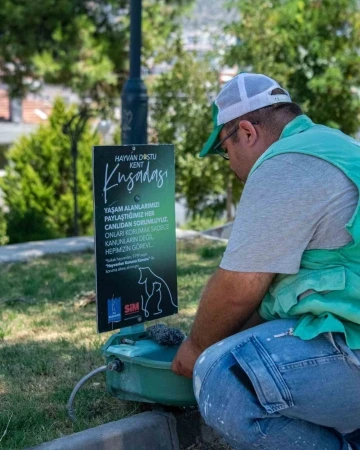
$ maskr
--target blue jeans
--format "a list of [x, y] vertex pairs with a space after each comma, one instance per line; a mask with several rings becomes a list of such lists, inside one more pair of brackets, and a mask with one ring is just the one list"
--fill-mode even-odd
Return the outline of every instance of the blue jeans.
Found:
[[225, 339], [209, 348], [198, 358], [194, 371], [194, 390], [203, 419], [220, 434], [234, 449], [293, 450], [360, 450], [360, 374], [360, 350], [352, 351], [348, 348], [341, 334], [326, 333], [306, 342], [287, 333], [297, 322], [285, 319], [268, 322]]

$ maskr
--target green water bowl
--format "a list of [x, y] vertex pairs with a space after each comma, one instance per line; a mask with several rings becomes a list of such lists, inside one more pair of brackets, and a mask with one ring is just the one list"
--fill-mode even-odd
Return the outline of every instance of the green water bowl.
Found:
[[[120, 371], [106, 371], [106, 384], [108, 392], [119, 399], [179, 406], [191, 406], [196, 405], [193, 389], [192, 380], [175, 374], [171, 370], [171, 364], [179, 347], [172, 347], [162, 346], [151, 340], [146, 338], [143, 333], [124, 334], [120, 332], [109, 339], [103, 348], [103, 353], [108, 363], [119, 361]], [[132, 345], [123, 343], [124, 338], [134, 342]]]

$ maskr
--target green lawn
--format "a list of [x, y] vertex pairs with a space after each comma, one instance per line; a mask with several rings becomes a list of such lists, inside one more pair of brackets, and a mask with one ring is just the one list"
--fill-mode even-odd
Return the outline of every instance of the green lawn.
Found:
[[[0, 449], [22, 449], [97, 425], [122, 418], [141, 411], [141, 405], [129, 402], [122, 402], [108, 395], [104, 388], [105, 374], [100, 374], [90, 380], [79, 392], [75, 401], [76, 425], [67, 418], [66, 404], [75, 384], [90, 371], [104, 364], [99, 348], [112, 333], [96, 334], [95, 305], [79, 306], [79, 302], [86, 292], [94, 291], [94, 255], [89, 253], [72, 255], [59, 255], [38, 259], [23, 263], [0, 265]], [[192, 322], [200, 292], [211, 274], [217, 266], [224, 250], [224, 246], [203, 240], [199, 241], [183, 241], [178, 243], [178, 277], [180, 314], [163, 320], [170, 325], [179, 327], [187, 332]]]

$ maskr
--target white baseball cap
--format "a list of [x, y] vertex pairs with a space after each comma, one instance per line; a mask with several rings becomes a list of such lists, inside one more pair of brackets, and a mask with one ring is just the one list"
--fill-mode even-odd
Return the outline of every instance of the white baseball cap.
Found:
[[[213, 149], [219, 141], [219, 135], [224, 125], [228, 122], [247, 113], [278, 103], [292, 103], [291, 98], [288, 92], [284, 89], [274, 80], [262, 74], [244, 73], [240, 73], [226, 84], [215, 99], [212, 105], [212, 112], [214, 128], [213, 131], [199, 154], [200, 157], [216, 153]], [[279, 87], [284, 93], [272, 95], [272, 91]]]

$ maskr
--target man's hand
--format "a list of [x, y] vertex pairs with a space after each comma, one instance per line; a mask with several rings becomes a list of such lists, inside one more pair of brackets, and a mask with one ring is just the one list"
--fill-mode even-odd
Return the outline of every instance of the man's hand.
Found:
[[202, 296], [200, 303], [190, 335], [180, 347], [172, 364], [172, 370], [177, 374], [191, 378], [196, 360], [203, 351], [215, 343], [244, 329], [261, 323], [260, 317], [256, 314], [256, 310], [274, 278], [274, 274], [268, 273], [242, 273], [218, 269], [211, 278]]
[[196, 361], [202, 352], [203, 351], [192, 342], [191, 338], [187, 338], [181, 345], [172, 363], [172, 371], [179, 375], [186, 376], [184, 377], [192, 378], [194, 366]]

